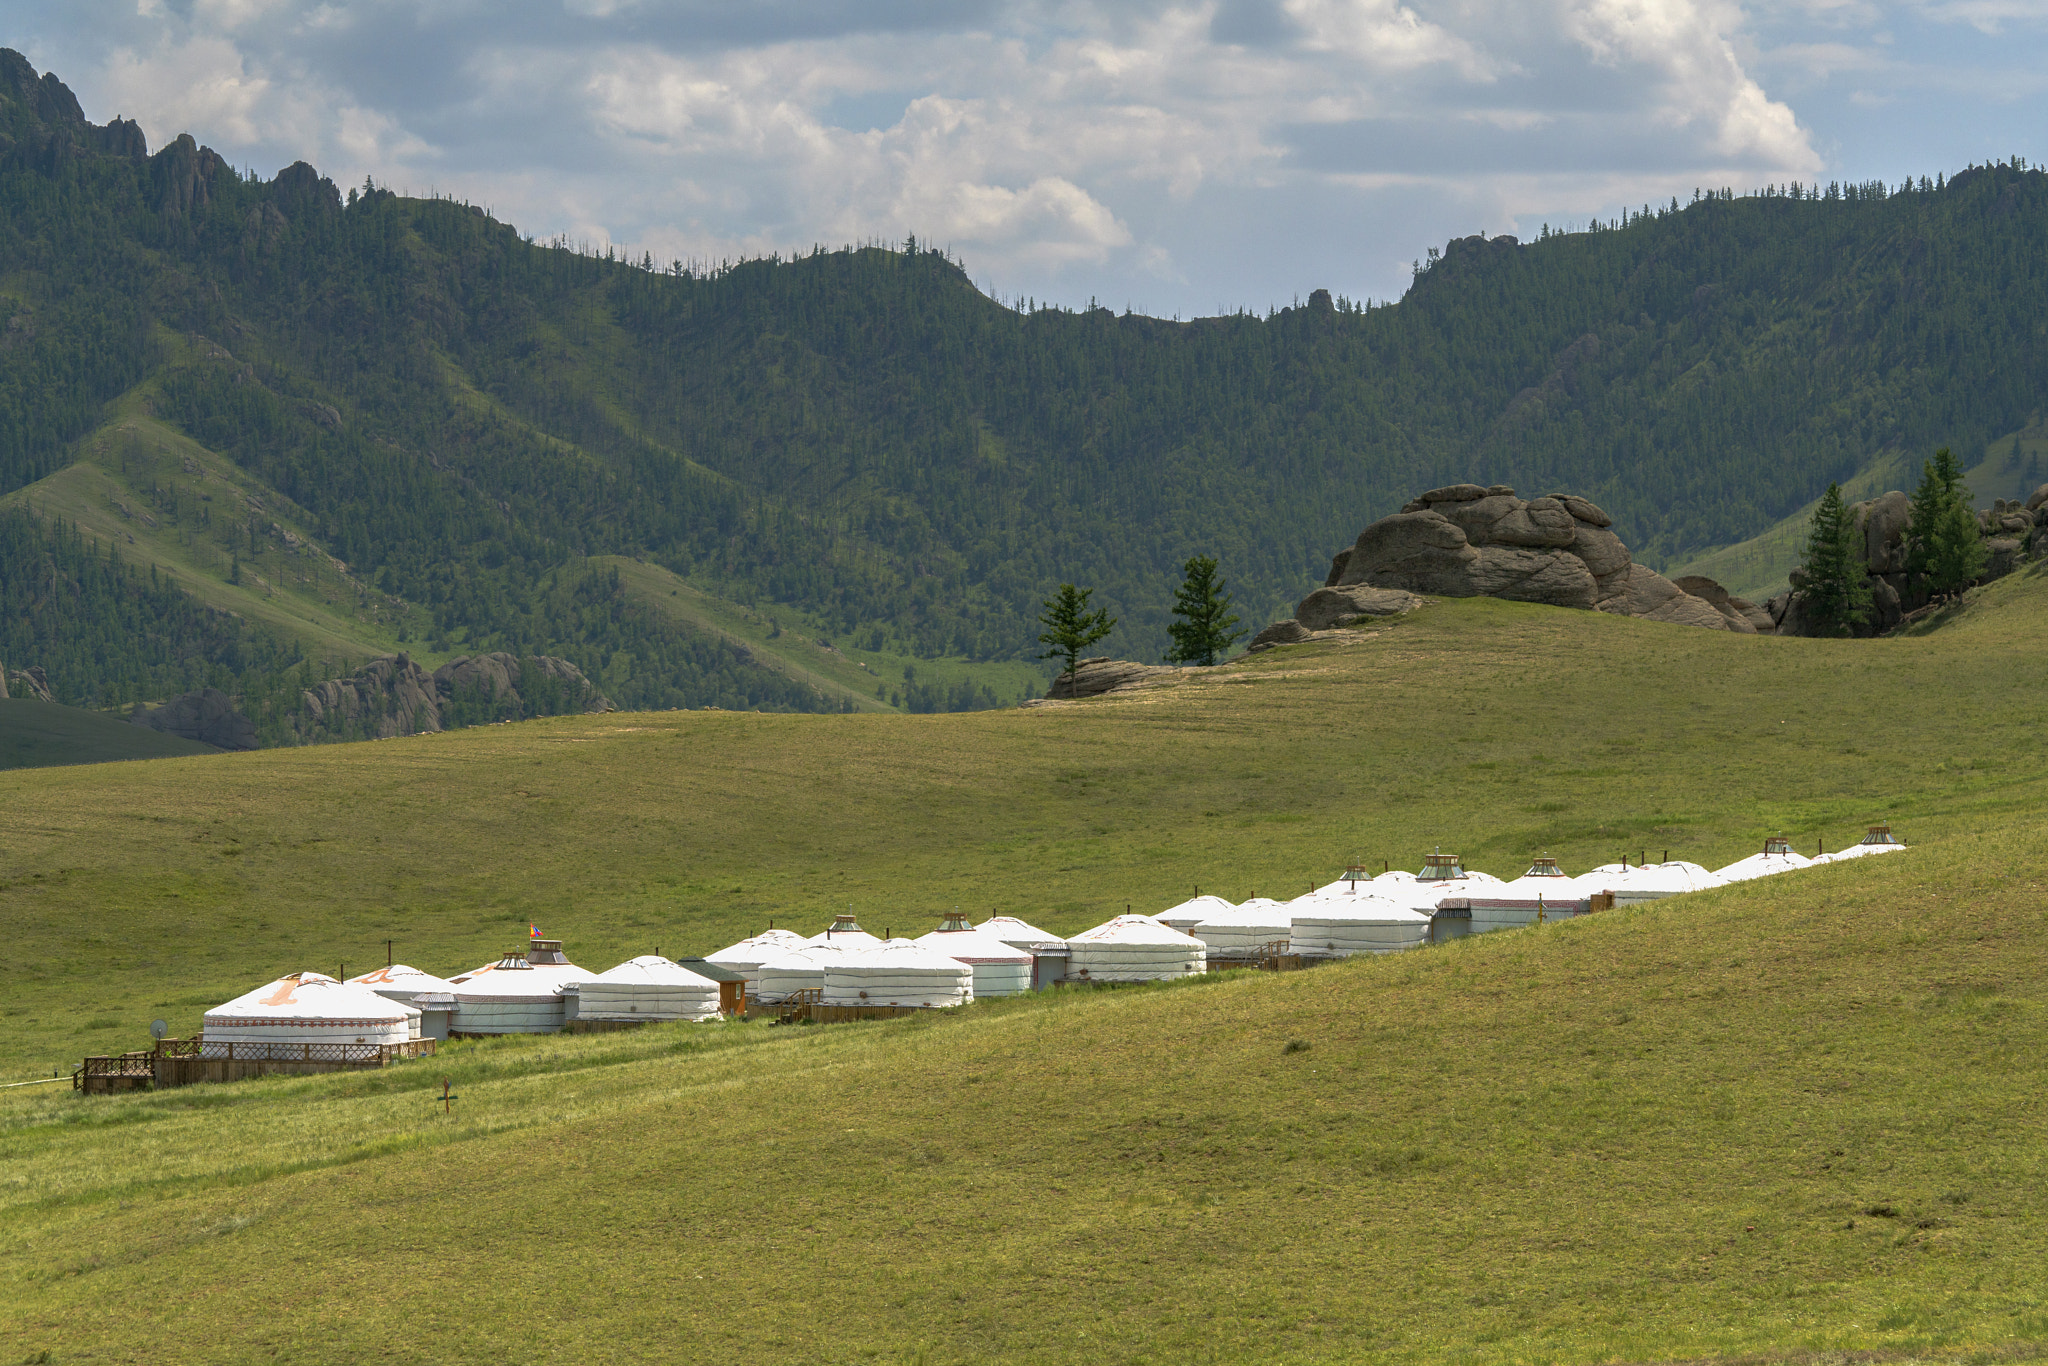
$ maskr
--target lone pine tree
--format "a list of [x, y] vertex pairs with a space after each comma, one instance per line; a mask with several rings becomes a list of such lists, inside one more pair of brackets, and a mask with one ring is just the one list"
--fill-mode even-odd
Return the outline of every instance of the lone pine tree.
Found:
[[1166, 656], [1168, 662], [1212, 666], [1245, 632], [1235, 629], [1240, 619], [1231, 612], [1232, 600], [1223, 590], [1223, 581], [1218, 575], [1218, 561], [1212, 556], [1196, 556], [1184, 564], [1184, 581], [1177, 591], [1169, 631], [1173, 643]]
[[1076, 669], [1080, 651], [1104, 638], [1114, 629], [1117, 621], [1104, 610], [1088, 611], [1088, 602], [1093, 590], [1081, 589], [1070, 583], [1061, 585], [1058, 593], [1043, 604], [1040, 621], [1048, 629], [1038, 637], [1039, 643], [1051, 647], [1038, 658], [1059, 658], [1065, 663], [1061, 673], [1071, 680]]

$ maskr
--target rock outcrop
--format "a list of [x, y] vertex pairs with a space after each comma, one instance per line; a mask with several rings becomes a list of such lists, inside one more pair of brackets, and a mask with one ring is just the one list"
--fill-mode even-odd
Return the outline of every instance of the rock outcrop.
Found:
[[[1866, 580], [1872, 596], [1872, 610], [1856, 634], [1875, 635], [1890, 631], [1929, 602], [1927, 593], [1906, 570], [1911, 540], [1910, 497], [1902, 491], [1894, 490], [1849, 506], [1863, 549]], [[2028, 561], [2048, 557], [2048, 484], [2043, 484], [2027, 500], [1996, 499], [1991, 508], [1978, 513], [1978, 532], [1988, 554], [1986, 569], [1977, 582], [1986, 583], [2011, 573]], [[1781, 635], [1810, 635], [1819, 628], [1808, 617], [1803, 600], [1804, 574], [1796, 568], [1791, 575], [1791, 587], [1763, 605]]]
[[1362, 530], [1353, 546], [1336, 554], [1324, 586], [1301, 601], [1292, 623], [1275, 623], [1253, 639], [1253, 649], [1292, 642], [1311, 632], [1351, 626], [1412, 610], [1421, 594], [1454, 597], [1486, 596], [1613, 613], [1697, 627], [1755, 633], [1776, 629], [1769, 614], [1702, 577], [1675, 583], [1637, 563], [1612, 528], [1612, 519], [1590, 500], [1567, 493], [1523, 501], [1511, 487], [1458, 484], [1432, 490]]
[[26, 669], [14, 669], [0, 666], [0, 698], [23, 697], [54, 703], [46, 673], [41, 666], [31, 666]]
[[223, 750], [246, 751], [259, 748], [256, 725], [236, 708], [232, 697], [217, 689], [208, 687], [173, 698], [154, 708], [137, 707], [130, 718], [132, 723], [152, 730], [211, 745]]
[[365, 735], [377, 738], [436, 732], [455, 726], [533, 715], [608, 711], [614, 708], [575, 665], [558, 658], [498, 652], [454, 659], [430, 674], [405, 654], [374, 659], [346, 678], [328, 680], [302, 692], [296, 728], [307, 739]]
[[1047, 689], [1046, 698], [1054, 700], [1084, 698], [1138, 686], [1155, 677], [1177, 672], [1168, 666], [1152, 666], [1106, 657], [1091, 657], [1078, 660], [1072, 675], [1062, 671]]

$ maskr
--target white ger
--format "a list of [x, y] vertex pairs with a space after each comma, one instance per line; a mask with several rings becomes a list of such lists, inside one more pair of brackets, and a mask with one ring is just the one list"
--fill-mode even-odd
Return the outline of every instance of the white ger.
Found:
[[1364, 953], [1388, 953], [1420, 946], [1429, 941], [1432, 917], [1383, 894], [1387, 886], [1397, 890], [1406, 884], [1376, 885], [1376, 880], [1348, 877], [1289, 903], [1291, 952], [1306, 958], [1342, 958]]
[[1578, 883], [1589, 892], [1612, 893], [1616, 908], [1727, 885], [1726, 879], [1696, 863], [1678, 860], [1632, 866], [1622, 863], [1602, 865], [1580, 876]]
[[700, 1021], [721, 1019], [718, 983], [691, 971], [660, 955], [642, 955], [620, 964], [586, 982], [569, 984], [563, 988], [565, 999], [574, 1001], [572, 1019], [605, 1021]]
[[1175, 930], [1152, 917], [1125, 913], [1069, 939], [1068, 979], [1090, 982], [1129, 982], [1163, 980], [1205, 973], [1208, 950], [1202, 941]]
[[1772, 836], [1766, 840], [1763, 850], [1716, 871], [1716, 875], [1727, 883], [1739, 882], [1778, 874], [1811, 866], [1813, 861], [1793, 851], [1788, 839], [1781, 836]]
[[1032, 986], [1035, 991], [1064, 980], [1070, 951], [1064, 940], [1015, 916], [992, 916], [977, 928], [1014, 948], [1030, 954], [1032, 959]]
[[387, 999], [370, 990], [315, 972], [300, 972], [287, 975], [205, 1012], [200, 1055], [210, 1057], [293, 1059], [307, 1057], [306, 1045], [398, 1046], [418, 1037], [419, 1010]]
[[451, 1028], [454, 1012], [453, 983], [408, 965], [393, 964], [350, 979], [349, 984], [364, 987], [389, 1000], [411, 1006], [421, 1011], [420, 1037], [445, 1041]]
[[830, 944], [841, 948], [872, 947], [884, 942], [860, 928], [854, 915], [850, 913], [835, 916], [833, 923], [818, 934], [811, 937], [807, 942], [814, 944]]
[[1816, 865], [1844, 861], [1870, 855], [1898, 851], [1907, 847], [1895, 839], [1888, 823], [1868, 827], [1868, 832], [1862, 841], [1839, 851], [1819, 855], [1813, 860]]
[[1034, 987], [1034, 955], [976, 927], [956, 910], [935, 930], [913, 941], [919, 946], [968, 965], [972, 972], [973, 996], [978, 999], [1028, 994]]
[[567, 1017], [562, 987], [592, 981], [596, 975], [571, 963], [562, 952], [562, 940], [533, 939], [524, 951], [509, 952], [497, 961], [451, 979], [457, 1012], [453, 1031], [462, 1035], [488, 1035], [559, 1032]]
[[964, 1005], [974, 1000], [974, 970], [967, 964], [900, 937], [838, 955], [825, 964], [822, 1004], [829, 1006], [874, 1006], [940, 1008]]
[[1187, 934], [1195, 924], [1236, 909], [1234, 904], [1219, 896], [1199, 893], [1190, 899], [1157, 914], [1153, 918], [1176, 930]]
[[1588, 894], [1578, 879], [1564, 873], [1554, 858], [1539, 855], [1521, 877], [1491, 887], [1468, 891], [1462, 901], [1469, 918], [1466, 922], [1467, 931], [1474, 934], [1575, 917], [1585, 907]]
[[861, 946], [806, 942], [793, 950], [760, 964], [751, 994], [763, 1004], [786, 1004], [801, 991], [824, 989], [826, 965]]
[[1293, 918], [1289, 907], [1267, 898], [1254, 897], [1240, 906], [1221, 911], [1187, 929], [1186, 933], [1206, 945], [1210, 964], [1222, 959], [1251, 960], [1270, 950], [1285, 954], [1292, 934]]
[[759, 969], [766, 962], [789, 952], [808, 942], [804, 937], [788, 930], [772, 928], [747, 938], [707, 956], [708, 961], [741, 974], [750, 985], [757, 981]]

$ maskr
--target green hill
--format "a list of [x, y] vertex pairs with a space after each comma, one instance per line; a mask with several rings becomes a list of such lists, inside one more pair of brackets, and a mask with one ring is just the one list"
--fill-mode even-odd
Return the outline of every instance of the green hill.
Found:
[[217, 753], [211, 746], [137, 726], [110, 715], [28, 699], [0, 699], [0, 768], [15, 769]]
[[[402, 646], [430, 660], [485, 648], [564, 655], [626, 707], [872, 708], [932, 676], [953, 701], [1014, 700], [1046, 674], [1032, 658], [1037, 603], [1062, 580], [1091, 584], [1122, 625], [1106, 649], [1155, 658], [1179, 565], [1193, 552], [1217, 554], [1251, 625], [1284, 613], [1364, 523], [1429, 485], [1468, 478], [1591, 495], [1648, 564], [1685, 565], [1783, 526], [1831, 480], [1866, 482], [1948, 443], [1978, 465], [2035, 421], [2048, 363], [2032, 320], [2048, 306], [2048, 175], [2010, 164], [1902, 186], [1787, 186], [1748, 196], [1712, 195], [1530, 243], [1461, 239], [1434, 253], [1400, 303], [1368, 308], [1318, 292], [1302, 308], [1181, 323], [1093, 310], [1011, 310], [976, 292], [958, 263], [913, 244], [736, 263], [707, 273], [536, 244], [470, 206], [333, 186], [304, 164], [250, 180], [187, 137], [149, 154], [132, 125], [93, 126], [11, 52], [0, 98], [0, 493], [90, 527], [95, 540], [239, 615], [236, 667], [219, 641], [187, 650], [265, 690], [299, 657], [318, 665]], [[797, 621], [805, 638], [920, 673], [887, 694], [650, 601], [616, 562], [689, 583], [713, 616]], [[1728, 563], [1739, 588], [1781, 573], [1777, 551]], [[92, 695], [121, 703], [141, 681]]]
[[[141, 1040], [152, 1015], [187, 1033], [206, 1006], [293, 967], [360, 968], [385, 952], [437, 971], [473, 966], [540, 925], [594, 968], [646, 950], [709, 950], [770, 920], [807, 929], [849, 904], [873, 930], [922, 931], [952, 906], [1009, 911], [1061, 932], [1205, 891], [1284, 896], [1354, 860], [1412, 865], [1437, 845], [1504, 875], [1545, 849], [1574, 869], [1644, 847], [1718, 866], [1775, 831], [1834, 848], [1888, 817], [1912, 850], [1587, 919], [1309, 972], [981, 1004], [941, 1018], [788, 1031], [752, 1025], [453, 1046], [431, 1065], [86, 1101], [55, 1085], [1, 1090], [0, 1336], [52, 1358], [357, 1361], [392, 1349], [455, 1361], [607, 1359], [1476, 1361], [2032, 1359], [2048, 1351], [2048, 1233], [2035, 1099], [2048, 1078], [2048, 932], [2037, 695], [2046, 576], [2030, 570], [1979, 590], [1934, 633], [1865, 642], [1745, 637], [1484, 599], [1441, 604], [1340, 646], [1304, 645], [1097, 702], [965, 715], [612, 714], [319, 749], [0, 774], [0, 800], [19, 813], [0, 887], [11, 952], [0, 964], [0, 1057], [18, 1080]], [[446, 1076], [459, 1094], [451, 1117], [429, 1102]]]

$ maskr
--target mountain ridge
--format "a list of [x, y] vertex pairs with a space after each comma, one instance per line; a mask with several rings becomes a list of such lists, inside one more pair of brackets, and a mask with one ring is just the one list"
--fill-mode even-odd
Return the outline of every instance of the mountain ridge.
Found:
[[[1094, 309], [1017, 311], [987, 298], [941, 253], [868, 248], [741, 262], [710, 272], [537, 245], [472, 206], [336, 187], [304, 162], [249, 180], [186, 134], [150, 156], [137, 131], [91, 125], [16, 56], [0, 89], [0, 243], [22, 267], [0, 279], [10, 347], [0, 370], [0, 495], [64, 470], [122, 393], [146, 393], [152, 416], [306, 512], [305, 536], [390, 605], [357, 630], [430, 657], [499, 649], [571, 658], [621, 706], [843, 707], [852, 700], [612, 588], [588, 565], [606, 556], [659, 569], [747, 613], [789, 617], [872, 671], [940, 661], [992, 700], [1016, 700], [1041, 598], [1061, 581], [1086, 583], [1123, 623], [1112, 650], [1141, 657], [1162, 651], [1172, 587], [1188, 554], [1217, 554], [1246, 620], [1279, 617], [1322, 577], [1327, 551], [1422, 488], [1463, 481], [1580, 490], [1609, 510], [1644, 564], [1673, 569], [1749, 539], [1798, 512], [1826, 484], [1951, 443], [1970, 457], [2033, 423], [2048, 357], [2028, 318], [2048, 311], [2048, 178], [2015, 162], [1920, 184], [1708, 194], [1582, 233], [1451, 241], [1398, 304], [1365, 308], [1316, 290], [1301, 307], [1180, 323]], [[185, 527], [232, 568], [230, 537]]]

